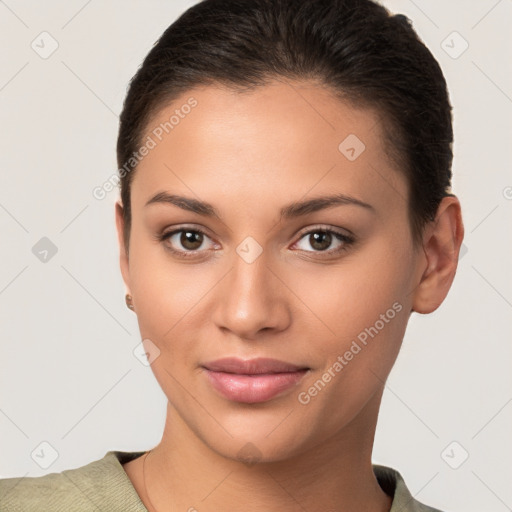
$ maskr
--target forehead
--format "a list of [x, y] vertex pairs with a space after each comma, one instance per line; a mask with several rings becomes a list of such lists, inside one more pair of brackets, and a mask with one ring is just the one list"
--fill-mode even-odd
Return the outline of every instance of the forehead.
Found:
[[324, 87], [312, 83], [276, 81], [244, 93], [217, 86], [194, 88], [161, 109], [148, 125], [142, 141], [152, 141], [152, 149], [140, 160], [132, 185], [132, 201], [134, 208], [143, 206], [143, 202], [160, 190], [177, 190], [209, 200], [222, 202], [228, 193], [251, 200], [281, 196], [288, 200], [330, 191], [343, 192], [384, 207], [397, 203], [397, 196], [406, 199], [406, 183], [386, 155], [382, 130], [377, 113], [369, 109], [358, 109], [336, 98]]

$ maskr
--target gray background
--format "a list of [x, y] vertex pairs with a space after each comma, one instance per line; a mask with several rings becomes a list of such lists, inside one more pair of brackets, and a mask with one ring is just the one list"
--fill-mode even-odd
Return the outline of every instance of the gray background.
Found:
[[[166, 400], [151, 371], [132, 354], [140, 339], [135, 315], [125, 307], [114, 220], [115, 190], [99, 201], [91, 193], [116, 171], [115, 148], [119, 115], [128, 82], [148, 51], [167, 26], [195, 1], [48, 1], [0, 1], [1, 65], [0, 69], [1, 169], [0, 208], [1, 252], [0, 281], [0, 477], [35, 476], [80, 466], [102, 457], [109, 450], [145, 450], [159, 442], [162, 433]], [[453, 511], [500, 512], [512, 508], [511, 433], [512, 420], [511, 323], [512, 304], [511, 251], [512, 176], [510, 172], [512, 131], [512, 83], [510, 61], [512, 6], [511, 0], [453, 1], [387, 0], [383, 3], [394, 12], [405, 13], [443, 68], [454, 108], [455, 148], [453, 189], [462, 202], [466, 236], [457, 276], [448, 297], [434, 314], [412, 316], [400, 355], [388, 380], [377, 428], [373, 461], [399, 469], [415, 498], [430, 505]], [[46, 236], [59, 250], [44, 263], [32, 252], [35, 245]], [[51, 43], [44, 31], [59, 43], [58, 49], [45, 60], [31, 47], [32, 41], [49, 51]], [[34, 455], [45, 452], [45, 461]]]

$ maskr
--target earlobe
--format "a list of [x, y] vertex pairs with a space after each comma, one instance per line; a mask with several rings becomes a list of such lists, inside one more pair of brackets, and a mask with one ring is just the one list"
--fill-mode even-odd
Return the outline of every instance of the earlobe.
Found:
[[115, 215], [116, 225], [120, 255], [120, 267], [123, 280], [127, 288], [127, 292], [130, 293], [131, 285], [130, 287], [129, 270], [129, 264], [128, 255], [126, 251], [124, 239], [124, 224], [123, 207], [118, 200], [115, 204]]
[[423, 250], [426, 260], [426, 266], [423, 259], [421, 276], [413, 293], [412, 309], [416, 312], [426, 314], [433, 312], [441, 305], [448, 293], [456, 273], [460, 249], [464, 235], [464, 230], [460, 204], [456, 196], [446, 196], [440, 203], [435, 220], [426, 228], [423, 246]]

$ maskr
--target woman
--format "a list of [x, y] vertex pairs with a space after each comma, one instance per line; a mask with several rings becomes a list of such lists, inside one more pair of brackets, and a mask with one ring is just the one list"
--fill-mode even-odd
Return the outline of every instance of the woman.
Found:
[[400, 349], [411, 312], [430, 314], [443, 302], [455, 276], [463, 232], [460, 203], [450, 190], [452, 153], [451, 109], [443, 73], [404, 16], [391, 16], [383, 7], [369, 0], [205, 0], [192, 7], [165, 31], [131, 82], [121, 116], [117, 150], [121, 195], [115, 212], [127, 306], [136, 313], [148, 361], [168, 401], [166, 423], [161, 443], [147, 452], [108, 452], [103, 459], [75, 469], [34, 478], [3, 479], [0, 483], [2, 510], [245, 511], [436, 511], [413, 498], [398, 470], [371, 464], [374, 435], [384, 386]]

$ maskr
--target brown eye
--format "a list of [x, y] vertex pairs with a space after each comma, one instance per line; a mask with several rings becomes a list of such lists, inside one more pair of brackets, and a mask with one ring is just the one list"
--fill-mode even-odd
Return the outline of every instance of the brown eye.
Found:
[[[348, 249], [353, 244], [355, 239], [352, 236], [341, 233], [332, 229], [322, 228], [316, 228], [303, 234], [299, 241], [296, 244], [300, 250], [311, 253], [316, 253], [330, 255], [340, 253]], [[312, 249], [312, 250], [307, 247], [309, 245]], [[303, 244], [305, 240], [307, 243]]]
[[312, 247], [317, 250], [322, 251], [328, 249], [332, 242], [332, 234], [327, 232], [322, 232], [318, 231], [320, 232], [309, 233], [309, 241]]
[[165, 247], [176, 255], [185, 257], [192, 256], [196, 256], [201, 253], [206, 253], [203, 247], [205, 240], [210, 240], [208, 236], [199, 229], [181, 228], [161, 235], [160, 239], [165, 245]]
[[200, 248], [202, 244], [203, 240], [203, 234], [195, 231], [187, 230], [185, 231], [181, 231], [181, 236], [179, 237], [179, 241], [185, 249], [190, 250], [196, 250]]

